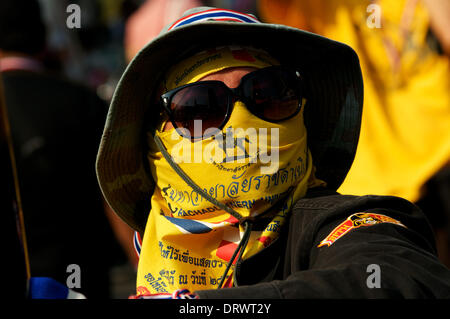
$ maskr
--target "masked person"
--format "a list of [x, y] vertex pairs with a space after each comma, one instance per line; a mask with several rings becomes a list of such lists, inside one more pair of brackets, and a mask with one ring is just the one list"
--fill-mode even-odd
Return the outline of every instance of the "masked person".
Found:
[[428, 297], [441, 298], [450, 296], [450, 271], [436, 258], [432, 231], [420, 210], [406, 200], [394, 197], [341, 195], [336, 192], [352, 164], [358, 140], [363, 101], [363, 84], [357, 56], [350, 47], [323, 37], [285, 26], [261, 23], [254, 16], [217, 8], [199, 7], [188, 11], [178, 20], [167, 27], [135, 57], [126, 70], [116, 90], [110, 109], [97, 160], [97, 173], [104, 196], [114, 211], [136, 231], [135, 242], [140, 258], [138, 269], [136, 298], [261, 298]]

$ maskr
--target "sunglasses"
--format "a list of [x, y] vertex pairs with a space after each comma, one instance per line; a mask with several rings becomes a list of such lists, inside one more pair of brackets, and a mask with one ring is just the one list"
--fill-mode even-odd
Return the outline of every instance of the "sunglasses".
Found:
[[[160, 103], [175, 128], [187, 129], [192, 139], [206, 137], [215, 134], [211, 128], [222, 130], [231, 115], [234, 103], [238, 100], [242, 101], [250, 112], [263, 120], [274, 123], [286, 120], [294, 116], [300, 111], [302, 98], [300, 72], [281, 66], [271, 66], [247, 74], [243, 76], [237, 88], [230, 88], [220, 81], [201, 81], [181, 86], [167, 92], [161, 95]], [[193, 129], [197, 120], [202, 120], [201, 133]], [[204, 135], [207, 129], [209, 134]], [[200, 133], [202, 136], [194, 136]]]

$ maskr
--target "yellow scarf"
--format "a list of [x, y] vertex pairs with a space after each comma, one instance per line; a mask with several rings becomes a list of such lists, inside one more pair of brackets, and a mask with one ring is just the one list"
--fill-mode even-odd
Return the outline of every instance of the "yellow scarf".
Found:
[[[195, 141], [181, 137], [174, 129], [164, 132], [155, 132], [167, 150], [185, 173], [210, 196], [232, 208], [243, 217], [257, 218], [267, 218], [267, 222], [262, 229], [252, 230], [241, 259], [245, 259], [260, 251], [278, 237], [293, 204], [306, 193], [307, 188], [322, 183], [314, 178], [312, 160], [306, 141], [306, 131], [303, 121], [303, 110], [294, 117], [280, 123], [268, 123], [250, 113], [242, 102], [236, 102], [228, 123], [222, 131], [223, 135], [229, 134], [228, 128], [242, 128], [244, 132], [252, 128], [266, 128], [267, 135], [261, 130], [256, 134], [260, 143], [267, 137], [266, 147], [251, 150], [252, 137], [235, 133], [233, 147], [225, 148], [213, 137]], [[237, 219], [204, 198], [176, 174], [154, 143], [150, 133], [147, 139], [150, 147], [148, 154], [149, 163], [156, 185], [151, 200], [151, 209], [142, 243], [137, 279], [137, 295], [170, 292], [183, 288], [192, 291], [216, 288], [224, 275], [225, 269], [243, 236], [244, 231]], [[251, 66], [260, 68], [269, 65], [267, 56], [257, 60], [255, 56], [263, 56], [261, 52], [239, 48], [239, 55], [233, 55], [234, 46], [212, 51], [204, 52], [185, 61], [170, 72], [166, 85], [168, 89], [188, 83], [194, 82], [208, 74], [232, 66]], [[279, 154], [274, 163], [266, 163], [260, 160], [261, 154]], [[233, 284], [232, 267], [223, 283], [228, 287]], [[182, 161], [177, 161], [176, 154], [181, 151], [190, 155]], [[230, 157], [235, 160], [219, 162], [219, 158]], [[206, 154], [212, 154], [215, 161], [210, 162]], [[200, 62], [219, 53], [220, 57]], [[209, 149], [215, 149], [212, 153], [204, 152]], [[192, 160], [189, 164], [187, 158]]]

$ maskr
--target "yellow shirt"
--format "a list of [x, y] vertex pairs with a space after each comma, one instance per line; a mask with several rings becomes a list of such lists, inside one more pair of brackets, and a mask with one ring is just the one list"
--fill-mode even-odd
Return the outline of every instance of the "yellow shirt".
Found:
[[420, 196], [421, 188], [426, 181], [450, 160], [450, 69], [448, 57], [438, 54], [426, 42], [430, 23], [428, 14], [423, 4], [415, 0], [385, 0], [380, 1], [342, 0], [317, 0], [313, 1], [291, 0], [274, 1], [260, 0], [259, 9], [262, 19], [267, 22], [285, 24], [314, 32], [347, 44], [354, 48], [360, 59], [365, 88], [364, 106], [360, 139], [354, 163], [345, 181], [338, 191], [343, 193], [361, 195], [366, 194], [393, 195], [416, 201]]

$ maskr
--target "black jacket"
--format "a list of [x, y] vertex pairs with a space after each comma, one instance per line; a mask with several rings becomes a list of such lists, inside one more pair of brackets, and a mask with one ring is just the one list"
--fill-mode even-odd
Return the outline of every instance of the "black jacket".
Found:
[[[437, 260], [433, 233], [425, 216], [416, 206], [405, 200], [394, 197], [372, 196], [346, 196], [328, 192], [319, 191], [311, 194], [297, 202], [293, 209], [289, 224], [278, 239], [261, 252], [237, 264], [235, 272], [237, 287], [217, 290], [205, 290], [195, 292], [202, 298], [446, 298], [450, 298], [450, 270]], [[348, 218], [355, 213], [369, 213], [387, 216], [403, 224], [403, 226], [388, 222], [381, 222], [371, 225], [367, 223], [359, 227], [353, 227], [344, 234], [336, 237], [332, 244], [318, 247], [323, 240]]]
[[121, 251], [111, 230], [104, 212], [102, 198], [95, 174], [95, 159], [106, 116], [107, 107], [103, 101], [85, 87], [57, 76], [44, 73], [16, 70], [2, 73], [11, 130], [15, 151], [32, 277], [50, 277], [64, 284], [68, 276], [67, 267], [71, 264], [78, 264], [81, 269], [81, 292], [89, 298], [104, 298], [109, 296], [109, 286], [108, 269]]

